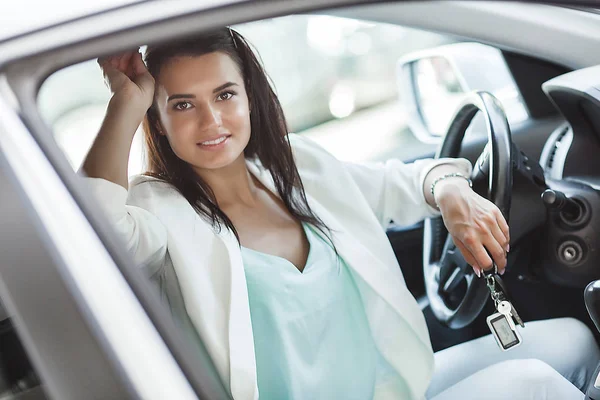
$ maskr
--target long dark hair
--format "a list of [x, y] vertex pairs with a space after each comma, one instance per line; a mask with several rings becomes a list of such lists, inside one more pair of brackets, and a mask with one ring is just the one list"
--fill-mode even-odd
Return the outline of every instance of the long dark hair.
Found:
[[[308, 204], [303, 186], [293, 156], [287, 133], [287, 125], [282, 108], [265, 71], [246, 40], [238, 32], [227, 27], [173, 43], [147, 47], [144, 57], [149, 72], [157, 78], [161, 69], [172, 58], [183, 56], [199, 56], [214, 52], [221, 52], [228, 55], [237, 65], [244, 79], [245, 88], [249, 98], [251, 133], [249, 142], [244, 151], [245, 158], [258, 158], [263, 167], [271, 173], [278, 193], [290, 213], [299, 220], [313, 225], [331, 239], [331, 231], [318, 216], [313, 213]], [[199, 215], [208, 219], [214, 228], [220, 231], [223, 225], [232, 230], [239, 242], [239, 236], [232, 222], [223, 211], [219, 208], [213, 190], [193, 170], [190, 165], [178, 157], [171, 148], [166, 136], [160, 134], [160, 124], [155, 103], [147, 111], [143, 124], [147, 154], [148, 170], [145, 174], [170, 183], [184, 196]]]

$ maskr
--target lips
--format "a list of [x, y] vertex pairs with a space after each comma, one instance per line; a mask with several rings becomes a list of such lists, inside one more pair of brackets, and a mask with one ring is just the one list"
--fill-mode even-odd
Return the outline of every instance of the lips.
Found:
[[227, 134], [223, 134], [225, 135], [219, 135], [214, 137], [197, 143], [198, 145], [203, 146], [215, 146], [220, 144], [226, 141], [231, 135]]

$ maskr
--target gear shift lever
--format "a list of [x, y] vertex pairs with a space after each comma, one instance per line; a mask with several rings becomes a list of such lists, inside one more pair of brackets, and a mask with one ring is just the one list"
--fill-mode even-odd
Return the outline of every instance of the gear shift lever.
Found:
[[594, 323], [600, 333], [600, 280], [596, 280], [588, 284], [584, 291], [584, 299], [587, 310], [590, 317]]
[[[594, 323], [597, 330], [600, 331], [600, 280], [596, 280], [588, 284], [584, 291], [584, 299], [586, 307], [590, 317]], [[586, 399], [596, 400], [600, 400], [600, 364], [594, 373], [586, 391]]]

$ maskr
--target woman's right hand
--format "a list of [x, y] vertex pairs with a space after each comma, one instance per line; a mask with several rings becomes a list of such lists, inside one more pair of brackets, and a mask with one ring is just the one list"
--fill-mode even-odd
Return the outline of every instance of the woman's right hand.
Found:
[[102, 178], [128, 188], [128, 162], [131, 145], [136, 131], [153, 101], [155, 82], [142, 60], [140, 52], [131, 51], [122, 54], [99, 59], [98, 61], [103, 71], [106, 82], [113, 95], [108, 105], [106, 114], [97, 136], [83, 164], [82, 168], [89, 177]]
[[114, 96], [111, 101], [115, 101], [121, 105], [127, 105], [128, 108], [132, 106], [139, 109], [140, 112], [145, 113], [152, 104], [154, 93], [154, 79], [147, 69], [142, 59], [141, 54], [137, 51], [130, 51], [121, 54], [97, 59], [103, 72], [105, 81]]

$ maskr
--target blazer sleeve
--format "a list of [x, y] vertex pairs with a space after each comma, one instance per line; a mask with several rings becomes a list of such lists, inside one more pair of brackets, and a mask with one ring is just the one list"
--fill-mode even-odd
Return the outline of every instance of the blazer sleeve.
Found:
[[426, 176], [434, 167], [444, 164], [449, 164], [453, 165], [466, 176], [470, 176], [472, 168], [470, 161], [463, 159], [441, 158], [443, 159], [423, 159], [410, 163], [405, 163], [394, 158], [383, 163], [360, 164], [354, 163], [345, 163], [346, 169], [350, 174], [380, 222], [385, 227], [393, 220], [396, 224], [404, 226], [414, 224], [428, 217], [439, 215], [439, 211], [427, 204], [423, 187]]
[[150, 193], [144, 193], [144, 189], [137, 186], [130, 186], [129, 192], [121, 186], [105, 179], [84, 177], [84, 181], [87, 187], [99, 203], [100, 207], [117, 233], [122, 239], [126, 247], [134, 258], [134, 262], [143, 269], [151, 276], [163, 266], [167, 250], [167, 231], [163, 223], [153, 214], [146, 209], [129, 203], [142, 203], [146, 200]]

